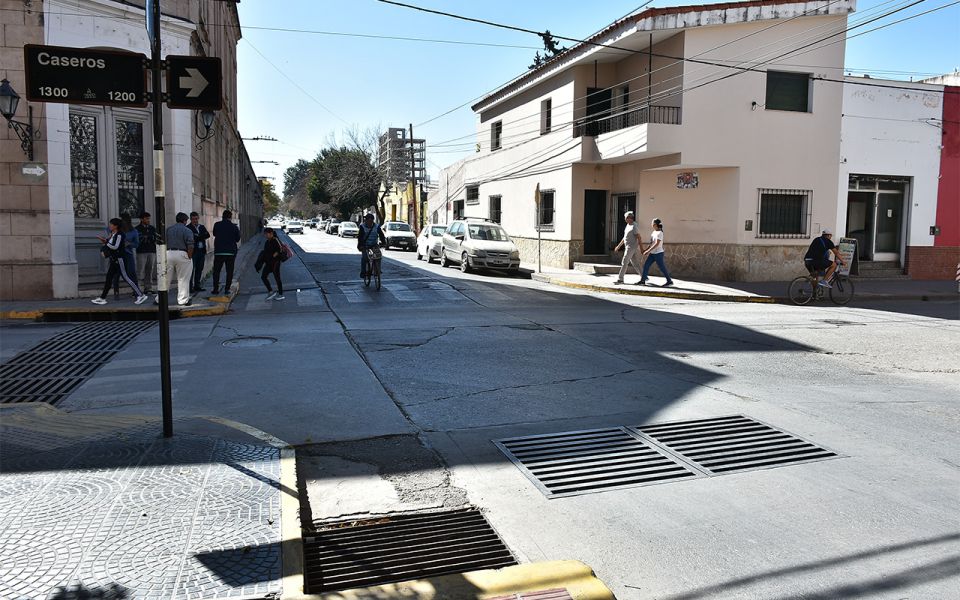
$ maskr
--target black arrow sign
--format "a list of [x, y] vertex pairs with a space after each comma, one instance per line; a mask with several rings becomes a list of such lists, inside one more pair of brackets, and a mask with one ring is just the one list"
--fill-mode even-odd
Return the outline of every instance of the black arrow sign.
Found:
[[24, 46], [26, 90], [27, 99], [34, 102], [43, 102], [144, 107], [147, 103], [145, 58], [144, 54], [125, 52], [97, 50], [31, 44]]
[[220, 110], [222, 106], [222, 74], [220, 58], [168, 55], [166, 59], [167, 69], [167, 77], [168, 107], [175, 108], [201, 110]]

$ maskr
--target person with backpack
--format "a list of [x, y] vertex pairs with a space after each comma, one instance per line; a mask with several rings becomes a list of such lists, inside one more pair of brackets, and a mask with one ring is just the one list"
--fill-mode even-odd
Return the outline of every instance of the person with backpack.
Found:
[[123, 230], [124, 222], [118, 218], [112, 218], [109, 223], [109, 237], [97, 236], [103, 244], [104, 251], [110, 263], [102, 294], [91, 301], [95, 304], [102, 305], [108, 304], [106, 298], [113, 283], [114, 278], [117, 274], [122, 277], [131, 288], [136, 296], [135, 304], [139, 305], [147, 300], [148, 296], [143, 293], [135, 281], [130, 278], [127, 272], [124, 259], [125, 251], [125, 235]]
[[361, 255], [361, 279], [365, 278], [367, 266], [367, 260], [366, 249], [386, 245], [386, 239], [381, 227], [375, 223], [373, 214], [368, 213], [364, 215], [363, 221], [359, 227], [357, 248]]
[[[264, 232], [266, 240], [262, 251], [257, 261], [256, 268], [262, 265], [261, 278], [268, 292], [266, 299], [280, 301], [285, 300], [283, 293], [281, 274], [281, 265], [288, 257], [286, 249], [277, 237], [273, 228], [265, 227]], [[268, 279], [272, 272], [277, 286], [278, 291], [274, 292]]]

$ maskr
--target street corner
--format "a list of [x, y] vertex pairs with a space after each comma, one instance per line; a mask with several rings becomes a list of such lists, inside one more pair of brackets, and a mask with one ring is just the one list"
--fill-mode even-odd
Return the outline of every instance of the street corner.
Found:
[[579, 273], [570, 274], [532, 274], [533, 280], [561, 287], [597, 292], [625, 295], [703, 301], [772, 304], [778, 302], [778, 298], [746, 292], [732, 288], [707, 284], [677, 280], [675, 285], [667, 287], [652, 284], [639, 286], [635, 281], [617, 285], [609, 277], [602, 274], [590, 275]]

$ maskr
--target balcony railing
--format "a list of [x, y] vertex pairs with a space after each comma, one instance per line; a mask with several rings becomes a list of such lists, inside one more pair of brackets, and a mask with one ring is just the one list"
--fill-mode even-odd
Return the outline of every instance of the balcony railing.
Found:
[[681, 108], [672, 106], [649, 106], [608, 116], [593, 116], [578, 120], [575, 124], [573, 130], [573, 137], [590, 136], [595, 136], [630, 127], [649, 123], [681, 125]]

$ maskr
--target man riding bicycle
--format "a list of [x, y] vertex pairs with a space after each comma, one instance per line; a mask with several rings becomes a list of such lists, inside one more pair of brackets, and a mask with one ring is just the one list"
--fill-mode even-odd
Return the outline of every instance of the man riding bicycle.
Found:
[[375, 248], [386, 244], [385, 236], [380, 226], [374, 222], [374, 216], [369, 213], [364, 215], [363, 221], [359, 228], [357, 249], [361, 252], [361, 278], [366, 277], [367, 259], [366, 252], [368, 248]]
[[[832, 231], [828, 228], [823, 228], [821, 236], [812, 241], [804, 258], [804, 263], [809, 272], [819, 278], [819, 273], [825, 271], [823, 278], [818, 281], [817, 285], [827, 288], [832, 288], [829, 282], [837, 267], [837, 263], [846, 265], [832, 239]], [[831, 253], [835, 258], [831, 259]]]

